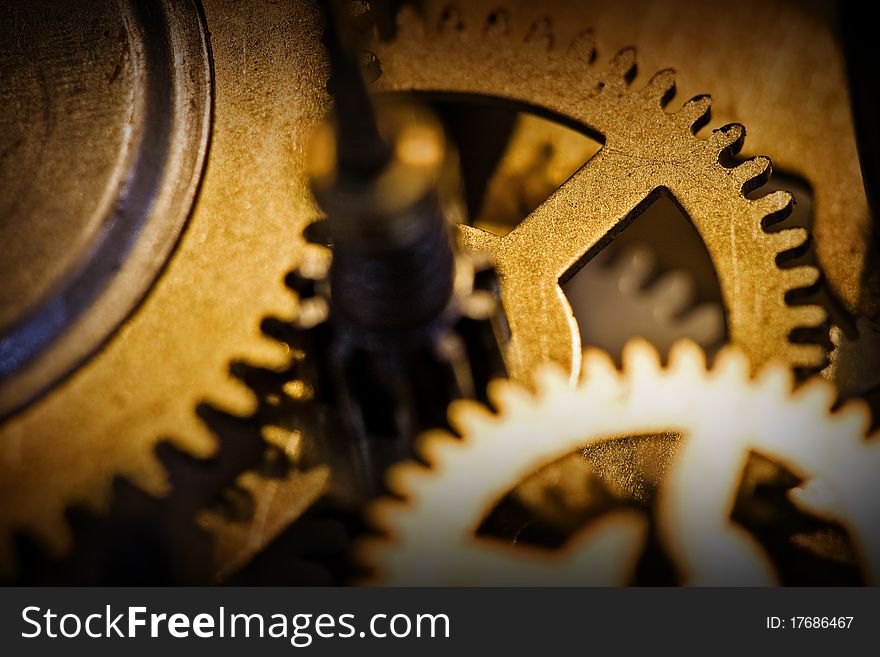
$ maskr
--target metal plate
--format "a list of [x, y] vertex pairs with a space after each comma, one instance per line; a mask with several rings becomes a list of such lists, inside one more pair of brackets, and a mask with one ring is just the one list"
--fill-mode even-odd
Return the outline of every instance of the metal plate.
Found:
[[144, 297], [174, 247], [192, 205], [207, 150], [211, 107], [211, 70], [205, 26], [196, 2], [136, 1], [15, 2], [0, 1], [0, 243], [4, 248], [0, 264], [0, 417], [6, 416], [39, 395], [93, 353]]

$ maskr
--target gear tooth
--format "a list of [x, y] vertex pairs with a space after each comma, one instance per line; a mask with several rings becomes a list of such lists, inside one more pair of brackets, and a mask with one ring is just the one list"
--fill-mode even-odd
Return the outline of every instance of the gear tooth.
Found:
[[484, 406], [476, 402], [469, 400], [459, 400], [451, 404], [448, 412], [448, 416], [450, 424], [456, 432], [463, 436], [479, 433], [488, 425], [495, 423], [496, 419]]
[[484, 29], [484, 33], [490, 37], [495, 36], [499, 37], [508, 36], [510, 29], [510, 17], [507, 11], [501, 7], [493, 11], [487, 16]]
[[418, 489], [419, 481], [425, 477], [427, 470], [418, 463], [408, 461], [396, 463], [387, 470], [385, 478], [388, 488], [393, 492], [399, 495], [406, 497], [413, 491]]
[[700, 345], [711, 347], [721, 343], [725, 332], [725, 320], [722, 306], [709, 303], [702, 303], [688, 310], [684, 318], [684, 327], [689, 335]]
[[550, 50], [554, 44], [554, 35], [551, 20], [547, 17], [541, 17], [534, 21], [530, 27], [523, 41], [528, 45], [544, 50]]
[[795, 290], [805, 288], [810, 288], [818, 282], [820, 278], [820, 272], [816, 267], [810, 266], [801, 266], [792, 268], [780, 270], [786, 289], [791, 290]]
[[437, 30], [439, 34], [459, 33], [464, 31], [465, 25], [458, 8], [452, 4], [448, 4], [441, 12], [437, 22]]
[[299, 459], [303, 439], [302, 432], [296, 429], [292, 430], [276, 425], [268, 424], [261, 427], [260, 434], [263, 440], [268, 444], [280, 450], [292, 463], [296, 463]]
[[225, 386], [220, 386], [212, 391], [212, 396], [204, 402], [215, 408], [222, 409], [228, 414], [242, 418], [251, 415], [256, 411], [257, 399], [253, 390], [239, 380], [230, 375]]
[[694, 133], [708, 121], [710, 116], [711, 100], [707, 94], [690, 99], [673, 116]]
[[765, 184], [771, 175], [772, 168], [770, 159], [764, 156], [759, 156], [746, 161], [732, 169], [729, 174], [732, 179], [736, 182], [742, 193], [746, 194]]
[[806, 228], [800, 227], [795, 227], [767, 234], [766, 239], [772, 240], [774, 253], [781, 255], [789, 251], [797, 250], [805, 246], [809, 240], [809, 234]]
[[644, 246], [635, 246], [626, 250], [619, 258], [617, 262], [613, 267], [617, 271], [620, 285], [620, 291], [635, 294], [641, 291], [645, 287], [657, 268], [656, 259], [652, 252]]
[[526, 389], [508, 380], [502, 379], [495, 379], [489, 383], [487, 390], [487, 394], [490, 401], [501, 413], [514, 413], [518, 410], [526, 406], [531, 405], [532, 398]]
[[680, 314], [693, 305], [695, 291], [693, 281], [684, 271], [674, 270], [665, 274], [649, 288], [654, 302], [654, 316], [664, 321], [673, 321], [674, 317]]
[[424, 432], [417, 437], [414, 447], [416, 453], [424, 463], [433, 468], [442, 457], [440, 453], [444, 445], [453, 444], [460, 444], [459, 440], [447, 431], [442, 429], [433, 429]]
[[628, 375], [640, 375], [649, 376], [660, 372], [662, 368], [659, 355], [656, 349], [648, 342], [641, 338], [634, 338], [628, 342], [623, 348], [622, 355], [623, 371]]
[[319, 296], [303, 300], [297, 307], [293, 322], [299, 330], [308, 330], [317, 326], [327, 320], [329, 316], [330, 309], [326, 299]]
[[571, 43], [569, 51], [577, 57], [582, 57], [588, 63], [594, 63], [596, 55], [595, 37], [592, 30], [586, 30], [575, 36]]
[[712, 370], [715, 377], [724, 378], [731, 380], [743, 381], [748, 379], [750, 365], [746, 356], [736, 345], [728, 344], [723, 347], [717, 354]]
[[820, 306], [816, 305], [799, 305], [788, 307], [788, 316], [792, 327], [799, 328], [811, 328], [820, 327], [828, 318], [827, 311]]
[[248, 342], [233, 360], [245, 362], [252, 367], [278, 371], [289, 366], [290, 362], [290, 350], [289, 346], [261, 334]]
[[670, 372], [683, 372], [694, 373], [698, 372], [703, 373], [706, 369], [706, 356], [704, 350], [690, 339], [680, 339], [673, 344], [669, 353], [669, 368]]
[[775, 362], [764, 366], [759, 372], [757, 376], [757, 386], [766, 392], [780, 398], [789, 396], [794, 388], [795, 382], [793, 371], [787, 367]]
[[568, 375], [560, 366], [555, 363], [547, 363], [538, 370], [535, 375], [535, 385], [541, 396], [551, 395], [555, 392], [561, 390], [566, 390], [569, 386], [569, 379]]
[[637, 70], [635, 49], [631, 47], [627, 47], [617, 52], [611, 60], [603, 77], [606, 89], [621, 89], [630, 83], [635, 77]]
[[787, 352], [786, 359], [791, 367], [813, 370], [823, 366], [826, 361], [827, 355], [825, 348], [817, 344], [800, 344], [790, 343], [787, 347]]
[[794, 399], [804, 407], [809, 408], [811, 412], [823, 414], [829, 413], [837, 398], [837, 393], [834, 386], [820, 377], [813, 377], [806, 382], [794, 392]]
[[149, 494], [155, 497], [163, 497], [169, 494], [171, 489], [171, 484], [168, 477], [168, 473], [160, 461], [154, 454], [150, 454], [149, 456], [140, 460], [137, 469], [129, 472], [120, 472], [126, 476], [137, 486]]
[[848, 400], [844, 403], [833, 413], [833, 417], [836, 423], [843, 425], [850, 425], [846, 432], [855, 437], [861, 444], [862, 438], [860, 437], [867, 435], [871, 424], [871, 408], [865, 400], [856, 398]]
[[297, 270], [301, 275], [312, 280], [318, 280], [326, 277], [329, 273], [330, 266], [332, 261], [332, 251], [324, 245], [312, 243], [306, 243], [302, 248], [300, 261], [298, 265]]
[[794, 201], [793, 197], [789, 192], [782, 190], [778, 190], [757, 199], [751, 201], [756, 212], [761, 218], [762, 227], [765, 229], [785, 219], [790, 213], [793, 207]]
[[218, 446], [217, 439], [207, 426], [200, 422], [191, 422], [185, 433], [177, 433], [173, 434], [168, 438], [168, 442], [176, 449], [182, 452], [186, 452], [198, 458], [205, 459], [214, 455]]
[[643, 90], [643, 94], [647, 97], [656, 100], [661, 107], [665, 107], [674, 97], [676, 89], [676, 75], [674, 69], [668, 68], [655, 73]]
[[709, 139], [712, 150], [718, 153], [718, 161], [723, 165], [729, 165], [732, 158], [738, 154], [743, 146], [746, 134], [745, 128], [742, 124], [736, 123], [732, 123], [713, 130]]
[[581, 379], [586, 385], [590, 386], [594, 385], [603, 386], [618, 376], [618, 370], [613, 360], [609, 354], [603, 350], [592, 348], [588, 348], [583, 355]]

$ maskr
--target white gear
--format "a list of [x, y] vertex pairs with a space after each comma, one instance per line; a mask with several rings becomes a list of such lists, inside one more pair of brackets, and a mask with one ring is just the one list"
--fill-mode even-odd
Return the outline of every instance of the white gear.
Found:
[[380, 500], [372, 506], [370, 517], [385, 536], [364, 540], [359, 553], [365, 564], [375, 567], [380, 583], [398, 585], [581, 585], [627, 583], [633, 574], [646, 530], [646, 521], [634, 512], [608, 514], [558, 551], [525, 549], [474, 536], [483, 519], [508, 490], [546, 464], [591, 445], [618, 437], [677, 432], [685, 437], [658, 493], [657, 514], [659, 537], [686, 585], [762, 585], [777, 582], [770, 559], [756, 539], [729, 519], [745, 462], [752, 451], [760, 452], [801, 477], [806, 485], [793, 491], [794, 502], [841, 524], [847, 530], [868, 582], [880, 581], [880, 434], [865, 440], [870, 416], [861, 402], [850, 402], [833, 412], [834, 387], [817, 377], [793, 392], [793, 375], [782, 365], [771, 365], [751, 380], [747, 359], [737, 348], [725, 347], [709, 370], [702, 351], [690, 341], [676, 344], [665, 368], [654, 349], [643, 341], [634, 341], [625, 348], [621, 372], [604, 352], [587, 350], [582, 382], [572, 388], [561, 371], [550, 366], [541, 372], [536, 396], [509, 382], [498, 382], [490, 392], [497, 415], [472, 402], [453, 404], [449, 419], [462, 438], [439, 432], [424, 437], [420, 452], [428, 466], [404, 463], [389, 471], [388, 486], [406, 500]]

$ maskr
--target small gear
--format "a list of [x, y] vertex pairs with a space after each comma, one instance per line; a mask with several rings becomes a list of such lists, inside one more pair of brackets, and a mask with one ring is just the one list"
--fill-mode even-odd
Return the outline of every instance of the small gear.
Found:
[[762, 545], [730, 517], [748, 455], [756, 451], [793, 472], [803, 483], [789, 494], [798, 507], [841, 525], [846, 531], [868, 582], [880, 578], [880, 537], [875, 520], [880, 516], [880, 434], [865, 438], [870, 416], [861, 402], [850, 402], [833, 412], [834, 387], [817, 377], [792, 392], [792, 374], [778, 363], [765, 368], [752, 380], [746, 356], [736, 347], [725, 347], [708, 370], [703, 352], [690, 341], [676, 344], [665, 368], [650, 345], [635, 340], [624, 351], [624, 369], [619, 372], [606, 354], [596, 350], [585, 351], [583, 381], [572, 388], [565, 373], [551, 366], [541, 369], [535, 396], [516, 384], [500, 381], [489, 391], [498, 414], [471, 403], [453, 404], [449, 419], [461, 438], [442, 432], [425, 436], [420, 451], [427, 466], [405, 463], [389, 471], [388, 487], [405, 499], [376, 501], [369, 516], [384, 536], [364, 539], [359, 549], [362, 561], [376, 570], [380, 583], [416, 585], [495, 584], [621, 584], [630, 581], [649, 529], [645, 519], [631, 510], [615, 511], [599, 518], [555, 553], [505, 544], [475, 535], [485, 518], [511, 488], [547, 464], [594, 445], [629, 436], [676, 432], [683, 438], [661, 484], [656, 502], [657, 534], [685, 584], [767, 584], [777, 581], [772, 564]]
[[513, 379], [527, 382], [537, 367], [550, 360], [564, 366], [574, 380], [580, 366], [580, 340], [571, 308], [560, 286], [658, 196], [668, 195], [683, 208], [706, 244], [720, 282], [731, 342], [744, 348], [755, 368], [774, 358], [796, 368], [818, 368], [826, 358], [822, 346], [793, 342], [791, 333], [805, 327], [817, 327], [825, 321], [825, 312], [817, 306], [790, 306], [785, 302], [788, 292], [815, 284], [819, 271], [809, 266], [779, 269], [778, 257], [806, 247], [807, 231], [797, 228], [768, 233], [766, 228], [788, 216], [792, 201], [790, 194], [778, 191], [752, 201], [743, 195], [767, 182], [771, 161], [760, 156], [739, 164], [733, 159], [746, 135], [743, 126], [733, 123], [714, 131], [709, 139], [698, 139], [694, 133], [708, 118], [710, 102], [707, 96], [693, 98], [672, 114], [663, 110], [674, 94], [674, 72], [662, 70], [641, 90], [629, 87], [636, 71], [634, 50], [620, 50], [604, 69], [593, 65], [595, 54], [592, 33], [584, 32], [567, 47], [559, 48], [549, 19], [523, 23], [504, 9], [495, 11], [477, 25], [464, 20], [456, 9], [448, 6], [439, 16], [419, 17], [406, 8], [400, 14], [395, 39], [373, 45], [379, 76], [375, 84], [381, 91], [463, 95], [499, 99], [522, 108], [535, 108], [604, 138], [604, 147], [510, 233], [500, 237], [468, 226], [461, 227], [466, 247], [489, 254], [501, 280], [502, 298], [511, 329], [511, 341], [506, 354]]

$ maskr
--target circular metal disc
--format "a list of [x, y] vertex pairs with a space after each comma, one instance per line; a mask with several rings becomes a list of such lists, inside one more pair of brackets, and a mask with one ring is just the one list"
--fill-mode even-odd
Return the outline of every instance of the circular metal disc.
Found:
[[205, 26], [195, 2], [80, 1], [59, 3], [48, 0], [21, 2], [0, 0], [0, 224], [0, 418], [25, 405], [93, 353], [143, 298], [172, 250], [190, 210], [204, 163], [210, 128], [211, 71]]

